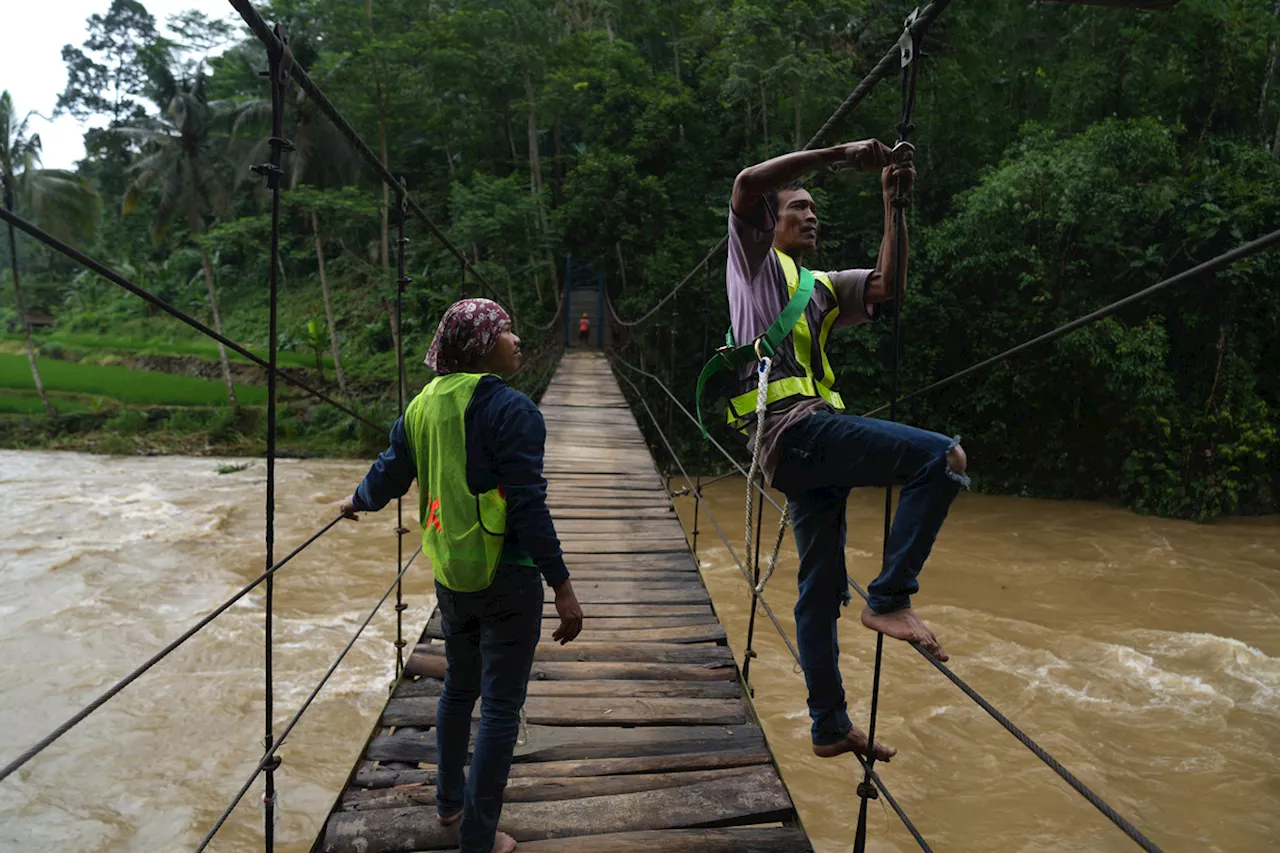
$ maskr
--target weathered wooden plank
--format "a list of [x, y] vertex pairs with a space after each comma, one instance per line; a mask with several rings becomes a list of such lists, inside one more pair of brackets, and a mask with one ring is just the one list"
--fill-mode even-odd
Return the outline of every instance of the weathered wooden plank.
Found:
[[[504, 809], [502, 828], [518, 841], [645, 830], [697, 827], [729, 822], [741, 823], [766, 822], [789, 817], [792, 804], [774, 770], [769, 766], [753, 768], [743, 775], [663, 789], [549, 802], [512, 803]], [[375, 821], [368, 812], [339, 812], [330, 817], [325, 834], [325, 850], [335, 853], [410, 853], [414, 851], [448, 849], [456, 844], [456, 828], [439, 826], [434, 807], [410, 807], [379, 810]]]
[[[576, 640], [568, 645], [538, 643], [534, 661], [610, 662], [662, 663], [673, 664], [732, 665], [734, 661], [731, 651], [725, 646], [709, 644], [633, 643], [591, 642]], [[440, 643], [417, 644], [413, 653], [444, 657], [444, 645]]]
[[644, 554], [565, 554], [564, 559], [569, 566], [605, 567], [623, 569], [636, 566], [652, 567], [656, 568], [673, 566], [697, 568], [687, 550], [683, 552], [671, 552]]
[[[542, 777], [588, 777], [667, 772], [747, 766], [770, 763], [769, 751], [762, 746], [737, 748], [703, 752], [612, 758], [516, 763], [511, 766], [511, 778]], [[435, 785], [437, 771], [433, 765], [419, 769], [396, 770], [368, 762], [356, 774], [355, 785], [365, 788], [387, 788], [405, 785]]]
[[663, 519], [674, 518], [673, 510], [666, 501], [658, 505], [647, 507], [622, 508], [604, 507], [574, 507], [562, 506], [554, 512], [555, 525], [559, 526], [563, 522], [571, 520], [611, 519], [646, 521], [650, 519]]
[[[760, 729], [752, 724], [738, 726], [686, 726], [626, 728], [527, 726], [527, 741], [515, 748], [516, 762], [581, 760], [587, 758], [612, 758], [702, 752], [730, 749], [763, 747], [764, 740]], [[434, 764], [437, 756], [434, 730], [374, 736], [364, 757], [378, 761], [405, 761]], [[471, 737], [474, 744], [475, 727]]]
[[[528, 723], [552, 726], [625, 726], [741, 724], [746, 723], [746, 711], [740, 699], [698, 699], [639, 697], [538, 696], [527, 697], [524, 709]], [[388, 726], [410, 726], [429, 727], [435, 725], [438, 697], [434, 696], [391, 698], [383, 712], [381, 723]], [[473, 719], [479, 719], [481, 707], [477, 704], [473, 711]]]
[[628, 492], [633, 491], [648, 491], [664, 495], [665, 491], [660, 481], [655, 478], [616, 476], [603, 477], [592, 474], [575, 475], [571, 474], [559, 474], [548, 484], [548, 494], [554, 493], [590, 490], [595, 492], [608, 491]]
[[575, 566], [571, 571], [575, 584], [579, 579], [600, 582], [644, 582], [649, 583], [665, 581], [686, 582], [699, 579], [696, 568], [691, 564], [674, 563], [654, 565], [638, 564], [617, 564], [593, 565], [589, 564]]
[[[584, 623], [583, 633], [573, 642], [583, 641], [587, 642], [602, 641], [625, 643], [643, 643], [656, 642], [680, 644], [719, 643], [727, 641], [727, 633], [721, 624], [667, 627], [643, 629], [626, 629], [614, 628], [598, 620], [590, 624]], [[550, 625], [543, 628], [543, 642], [552, 641], [552, 635], [558, 626]]]
[[[737, 667], [731, 664], [680, 664], [613, 662], [535, 661], [530, 678], [538, 680], [642, 680], [665, 681], [729, 681], [737, 679]], [[445, 673], [445, 659], [443, 655], [414, 653], [406, 661], [406, 670], [410, 676], [443, 678]]]
[[562, 536], [569, 534], [609, 534], [614, 533], [655, 535], [659, 534], [674, 538], [684, 539], [684, 531], [673, 513], [665, 517], [640, 519], [621, 517], [609, 519], [572, 519], [556, 518], [555, 523], [557, 533]]
[[[751, 766], [697, 771], [588, 777], [518, 777], [509, 780], [504, 796], [505, 803], [563, 800], [653, 790], [745, 775], [753, 772]], [[413, 806], [435, 806], [435, 783], [385, 789], [351, 789], [342, 796], [338, 808], [343, 811], [366, 811]]]
[[648, 556], [658, 556], [662, 554], [688, 554], [688, 547], [684, 540], [659, 541], [655, 540], [649, 542], [633, 541], [629, 542], [603, 539], [590, 543], [576, 542], [561, 542], [566, 561], [570, 556], [584, 556], [593, 558], [608, 555], [624, 555], [634, 560]]
[[[710, 596], [702, 586], [690, 586], [682, 588], [651, 588], [641, 582], [629, 583], [586, 582], [582, 584], [574, 583], [576, 596], [586, 609], [588, 605], [603, 604], [691, 604], [710, 603]], [[544, 599], [549, 602], [554, 601], [554, 592], [548, 588]]]
[[[698, 616], [712, 613], [709, 604], [690, 604], [670, 603], [648, 604], [620, 604], [596, 603], [586, 614], [586, 619], [601, 618], [643, 618], [653, 616]], [[543, 618], [555, 618], [557, 614], [553, 603], [544, 603]]]
[[684, 536], [659, 529], [638, 525], [632, 532], [612, 531], [597, 532], [578, 530], [557, 531], [562, 548], [567, 552], [598, 551], [602, 553], [632, 552], [643, 555], [658, 552], [687, 552], [689, 546]]
[[615, 587], [633, 587], [648, 591], [664, 589], [679, 590], [698, 590], [704, 588], [697, 572], [686, 571], [666, 576], [656, 572], [633, 572], [629, 570], [612, 567], [607, 569], [595, 568], [588, 566], [579, 574], [571, 574], [575, 590], [608, 590]]
[[724, 828], [656, 830], [528, 841], [519, 846], [520, 853], [812, 853], [812, 847], [802, 830], [792, 827], [726, 827]]
[[[614, 508], [624, 510], [632, 507], [639, 508], [669, 508], [671, 504], [664, 491], [631, 491], [607, 488], [595, 489], [549, 489], [547, 497], [548, 506], [553, 508], [561, 506], [580, 507]], [[671, 518], [676, 518], [673, 511]]]
[[[735, 682], [690, 682], [623, 680], [596, 680], [562, 681], [532, 680], [528, 686], [528, 696], [617, 697], [655, 697], [701, 699], [728, 699], [740, 697], [741, 687]], [[438, 696], [443, 688], [442, 679], [423, 678], [416, 681], [402, 681], [394, 693], [395, 699], [417, 696]]]
[[[617, 628], [608, 623], [616, 620], [598, 620], [584, 620], [583, 630], [576, 641], [591, 642], [597, 640], [605, 640], [613, 642], [645, 642], [690, 643], [719, 642], [727, 640], [726, 630], [718, 623], [708, 623], [650, 628]], [[431, 639], [444, 639], [442, 621], [433, 616], [424, 636]], [[546, 620], [541, 633], [541, 643], [553, 643], [553, 635], [560, 625], [557, 620]]]

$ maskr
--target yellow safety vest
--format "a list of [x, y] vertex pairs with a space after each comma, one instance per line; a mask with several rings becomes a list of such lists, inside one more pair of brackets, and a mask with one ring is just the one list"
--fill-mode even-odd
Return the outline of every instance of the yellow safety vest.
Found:
[[[767, 391], [768, 404], [796, 397], [820, 397], [838, 411], [845, 409], [842, 398], [834, 389], [835, 378], [826, 353], [826, 344], [834, 324], [840, 312], [838, 295], [827, 273], [813, 272], [814, 279], [823, 286], [816, 288], [809, 304], [773, 360]], [[751, 387], [729, 400], [727, 422], [743, 432], [756, 411], [757, 391], [753, 375], [743, 381], [743, 386]], [[788, 296], [794, 294], [799, 284], [800, 272], [794, 259], [774, 248], [775, 255], [783, 270], [788, 289]], [[818, 332], [816, 341], [813, 334], [816, 326]]]
[[[403, 419], [409, 447], [414, 458], [419, 488], [423, 552], [432, 562], [435, 579], [451, 591], [468, 592], [484, 590], [491, 584], [505, 547], [507, 501], [501, 487], [476, 495], [469, 490], [466, 478], [467, 449], [464, 417], [476, 387], [485, 374], [454, 373], [434, 378], [408, 406]], [[518, 562], [533, 565], [527, 556]]]

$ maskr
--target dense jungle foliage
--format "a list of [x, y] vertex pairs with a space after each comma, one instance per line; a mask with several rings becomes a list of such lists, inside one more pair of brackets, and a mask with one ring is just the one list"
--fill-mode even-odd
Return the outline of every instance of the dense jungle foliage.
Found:
[[[527, 350], [549, 353], [522, 381], [530, 388], [546, 377], [560, 333], [535, 330], [556, 317], [566, 254], [595, 263], [622, 318], [637, 317], [669, 291], [724, 233], [730, 184], [739, 168], [801, 146], [896, 39], [910, 5], [871, 0], [560, 0], [274, 0], [260, 11], [288, 31], [296, 58], [520, 316]], [[1280, 224], [1280, 96], [1274, 74], [1280, 39], [1280, 4], [1269, 0], [1184, 0], [1168, 13], [1007, 0], [957, 0], [928, 34], [916, 109], [919, 178], [910, 210], [912, 264], [904, 320], [903, 390], [916, 388], [1257, 237]], [[1121, 501], [1139, 511], [1195, 518], [1276, 511], [1280, 466], [1280, 258], [1273, 250], [1194, 282], [906, 407], [904, 420], [964, 438], [976, 486], [988, 491]], [[86, 134], [87, 155], [74, 174], [39, 169], [38, 150], [11, 103], [3, 106], [4, 179], [17, 208], [165, 298], [257, 349], [266, 344], [267, 194], [248, 166], [266, 159], [266, 52], [233, 15], [225, 23], [190, 14], [173, 21], [168, 39], [138, 0], [113, 0], [91, 23], [89, 41], [65, 48], [69, 79], [59, 108], [110, 122]], [[428, 378], [420, 363], [441, 311], [463, 288], [458, 264], [417, 221], [409, 221], [409, 292], [402, 330], [392, 323], [396, 203], [296, 87], [289, 92], [285, 133], [299, 148], [285, 163], [282, 331], [286, 358], [385, 421], [394, 413], [394, 343], [403, 333], [412, 386]], [[39, 364], [86, 371], [196, 361], [223, 402], [234, 385], [230, 365], [215, 369], [217, 349], [144, 303], [19, 235], [23, 307], [57, 318], [52, 331], [36, 331]], [[47, 382], [57, 418], [42, 417], [15, 317], [8, 245], [0, 242], [8, 334], [0, 368], [7, 443], [39, 443], [87, 428], [106, 432], [105, 450], [150, 427], [196, 434], [213, 446], [253, 449], [262, 436], [251, 376], [237, 402], [194, 414], [156, 385], [137, 400], [94, 374]], [[658, 371], [691, 405], [695, 375], [727, 323], [722, 256], [648, 323], [611, 332], [624, 357]], [[883, 217], [875, 178], [821, 174], [811, 184], [823, 223], [816, 269], [871, 265]], [[835, 335], [831, 357], [851, 412], [871, 410], [887, 398], [888, 322]], [[355, 452], [378, 443], [350, 421], [293, 397], [282, 427], [298, 449]], [[895, 137], [900, 89], [893, 75], [825, 141]], [[696, 460], [697, 432], [676, 412], [670, 422], [682, 460]], [[647, 380], [639, 386], [664, 418], [667, 399]], [[741, 453], [742, 441], [721, 428], [719, 438]]]

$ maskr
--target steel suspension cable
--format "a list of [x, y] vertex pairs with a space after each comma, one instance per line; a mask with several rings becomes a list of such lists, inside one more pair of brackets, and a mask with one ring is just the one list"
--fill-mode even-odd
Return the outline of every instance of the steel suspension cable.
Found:
[[[706, 308], [710, 301], [711, 278], [711, 267], [708, 263], [705, 267], [705, 274], [703, 294], [702, 329], [702, 343], [701, 352], [705, 353], [709, 345], [709, 312]], [[702, 442], [698, 442], [697, 446], [696, 471], [697, 480], [693, 487], [699, 494], [703, 486], [702, 475], [704, 447]], [[695, 508], [692, 534], [693, 544], [692, 549], [696, 562], [698, 558], [698, 550], [700, 502], [695, 502]]]
[[[1131, 839], [1149, 853], [1164, 853], [1161, 849], [1049, 753], [946, 665], [936, 660], [919, 643], [911, 641], [910, 646], [955, 685], [1030, 751]], [[865, 601], [869, 593], [850, 577], [846, 581]]]
[[[1085, 785], [1042, 747], [1027, 735], [986, 699], [946, 665], [936, 660], [917, 643], [912, 642], [911, 646], [936, 669], [960, 689], [1036, 756], [1123, 831], [1150, 853], [1161, 853], [1160, 849], [1147, 839], [1141, 832]], [[676, 396], [657, 377], [620, 359], [615, 352], [612, 361], [647, 377], [670, 397]], [[738, 469], [737, 473], [745, 477], [746, 472], [721, 444], [711, 438], [712, 443], [730, 463]], [[846, 581], [865, 601], [869, 595], [852, 577], [846, 574]], [[694, 426], [698, 421], [677, 399], [676, 405]], [[757, 487], [761, 496], [781, 512], [781, 508], [766, 491]], [[723, 540], [724, 536], [717, 524], [716, 528]], [[618, 373], [621, 378], [626, 379], [625, 375]], [[701, 501], [701, 493], [696, 496]], [[865, 760], [857, 756], [860, 762]]]
[[[932, 853], [932, 849], [890, 792], [879, 775], [870, 770], [863, 757], [854, 753], [855, 758], [867, 769], [872, 783], [883, 796], [925, 853]], [[662, 431], [656, 417], [643, 394], [630, 378], [620, 373], [614, 373], [630, 386], [645, 409], [659, 437], [672, 455], [688, 487], [692, 490], [693, 482], [683, 465], [675, 454], [670, 442]], [[701, 505], [743, 578], [750, 584], [752, 580], [745, 565], [738, 556], [728, 538], [710, 510], [703, 502], [701, 491], [693, 492], [697, 504]], [[793, 658], [796, 665], [800, 665], [800, 654], [766, 600], [761, 594], [756, 599], [767, 615]], [[749, 694], [754, 698], [754, 691], [748, 687]]]
[[[404, 525], [403, 512], [403, 495], [398, 495], [396, 501], [397, 565], [399, 572], [395, 586], [396, 596], [396, 638], [394, 642], [396, 653], [395, 676], [397, 680], [401, 677], [404, 667], [404, 649], [407, 644], [403, 636], [403, 614], [407, 607], [403, 600], [403, 590], [400, 578], [403, 574], [404, 562], [404, 537], [411, 531]], [[405, 261], [405, 250], [409, 241], [405, 234], [406, 207], [405, 203], [406, 185], [402, 177], [397, 184], [397, 190], [400, 213], [398, 223], [397, 252], [397, 279], [395, 303], [396, 326], [402, 330], [403, 298], [407, 286], [413, 280], [406, 274]], [[403, 335], [401, 331], [396, 341], [397, 381], [397, 400], [399, 418], [404, 419], [406, 397]]]
[[[905, 208], [907, 203], [905, 179], [898, 177], [891, 205], [894, 234], [894, 303], [890, 359], [891, 389], [890, 420], [896, 420], [900, 378], [902, 320], [906, 273], [906, 233]], [[884, 633], [877, 631], [876, 636], [869, 725], [867, 735], [867, 759], [864, 765], [864, 780], [856, 787], [860, 801], [853, 853], [866, 853], [868, 801], [877, 795], [869, 777], [876, 761], [875, 740], [883, 657]], [[910, 147], [910, 137], [914, 129], [913, 113], [919, 56], [912, 27], [915, 13], [906, 22], [902, 38], [898, 44], [901, 66], [901, 116], [897, 127], [898, 139], [894, 150], [895, 156], [902, 146]], [[893, 478], [886, 484], [882, 546], [882, 574], [888, 572], [893, 512]]]
[[420, 552], [420, 547], [401, 568], [398, 574], [359, 626], [352, 637], [322, 677], [319, 682], [286, 724], [277, 738], [268, 746], [266, 755], [259, 761], [245, 782], [234, 796], [196, 848], [195, 853], [203, 852], [251, 787], [259, 774], [269, 765], [286, 739], [362, 634]]
[[[1280, 244], [1280, 230], [1276, 230], [1121, 299], [1039, 336], [1020, 344], [897, 399], [898, 403], [908, 402], [933, 391], [939, 390], [980, 371], [1006, 361], [1114, 314], [1125, 308], [1143, 301], [1168, 289], [1218, 271], [1238, 261]], [[871, 417], [886, 410], [890, 404], [884, 404], [866, 413], [863, 417]]]
[[0, 206], [0, 218], [40, 242], [94, 272], [101, 277], [141, 298], [210, 338], [217, 341], [260, 367], [272, 372], [281, 379], [371, 428], [381, 431], [385, 428], [303, 381], [278, 368], [273, 371], [269, 362], [162, 299], [133, 283], [115, 271], [4, 208]]
[[[275, 30], [276, 40], [268, 47], [269, 75], [272, 110], [272, 128], [269, 140], [270, 162], [253, 170], [266, 177], [271, 196], [269, 264], [268, 353], [269, 358], [267, 415], [265, 507], [265, 564], [269, 569], [273, 562], [275, 530], [275, 468], [277, 413], [278, 299], [280, 256], [280, 222], [282, 158], [285, 149], [293, 150], [294, 146], [283, 138], [284, 112], [284, 97], [293, 56], [287, 49], [287, 37], [278, 24]], [[266, 578], [264, 601], [264, 728], [262, 766], [266, 774], [263, 799], [264, 848], [267, 853], [273, 853], [276, 809], [275, 770], [281, 765], [281, 758], [270, 751], [274, 738], [273, 635], [274, 573]]]
[[[879, 81], [888, 76], [901, 65], [901, 40], [889, 49], [849, 96], [806, 144], [805, 150], [810, 150], [822, 144], [829, 133], [847, 116], [850, 111], [869, 95]], [[917, 45], [928, 28], [950, 4], [951, 0], [935, 0], [924, 7], [914, 19], [909, 28], [912, 39]]]
[[325, 525], [287, 555], [233, 595], [97, 697], [47, 735], [0, 769], [0, 782], [8, 777], [140, 677], [270, 577], [337, 524], [343, 518], [339, 515]]

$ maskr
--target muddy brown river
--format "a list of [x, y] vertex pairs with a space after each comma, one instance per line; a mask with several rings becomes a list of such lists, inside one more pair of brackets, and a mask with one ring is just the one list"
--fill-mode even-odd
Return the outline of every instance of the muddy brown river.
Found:
[[[1233, 853], [1280, 849], [1280, 518], [1225, 520], [1210, 525], [1146, 518], [1104, 505], [965, 495], [957, 503], [926, 570], [917, 606], [949, 651], [954, 669], [1166, 850]], [[220, 475], [216, 459], [103, 457], [64, 453], [0, 451], [0, 491], [8, 508], [0, 523], [0, 757], [6, 762], [262, 570], [264, 464]], [[255, 592], [0, 786], [0, 851], [179, 851], [192, 849], [260, 758], [262, 727], [262, 594]], [[1136, 850], [1133, 844], [908, 647], [887, 645], [880, 736], [900, 750], [881, 775], [936, 852], [1087, 853]], [[280, 730], [395, 575], [394, 510], [342, 525], [280, 572], [276, 587], [276, 720]], [[380, 708], [393, 672], [394, 611], [385, 606], [281, 751], [279, 850], [306, 851]], [[855, 762], [819, 760], [810, 755], [802, 678], [767, 620], [759, 620], [752, 673], [756, 707], [805, 825], [819, 853], [850, 850], [857, 807]], [[278, 554], [332, 518], [334, 505], [367, 470], [364, 462], [282, 461], [279, 466]], [[703, 515], [699, 540], [703, 573], [740, 661], [749, 611], [749, 589]], [[877, 568], [883, 495], [867, 490], [850, 501], [849, 569], [865, 583]], [[841, 627], [842, 662], [853, 716], [865, 727], [874, 643], [850, 609]], [[232, 816], [211, 850], [261, 850], [260, 785]], [[794, 634], [795, 557], [791, 541], [766, 594], [788, 632]], [[426, 563], [406, 575], [406, 634], [415, 639], [434, 604]], [[743, 496], [740, 480], [708, 489], [708, 503], [740, 552]], [[893, 814], [872, 803], [869, 851], [917, 850]], [[691, 523], [692, 503], [682, 498], [680, 512]]]

